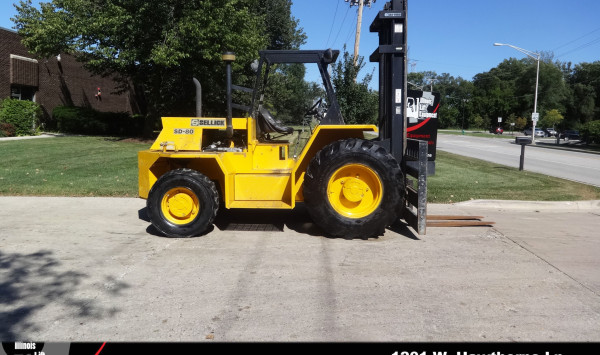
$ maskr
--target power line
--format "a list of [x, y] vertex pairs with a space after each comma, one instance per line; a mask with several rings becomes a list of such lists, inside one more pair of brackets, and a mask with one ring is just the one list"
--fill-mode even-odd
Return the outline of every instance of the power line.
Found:
[[600, 27], [575, 39], [557, 47], [552, 50], [555, 51], [577, 41], [591, 34], [600, 30]]
[[337, 14], [339, 3], [339, 2], [340, 1], [336, 0], [336, 7], [334, 15], [331, 26], [330, 30], [326, 43], [325, 48], [327, 48], [329, 43], [330, 38], [334, 25]]
[[349, 28], [347, 36], [344, 42], [345, 46], [347, 44], [350, 39], [351, 35], [356, 32], [356, 24], [353, 25], [355, 26], [352, 26]]
[[348, 8], [343, 18], [342, 22], [338, 31], [335, 38], [332, 43], [332, 46], [335, 45], [336, 42], [342, 28], [350, 8]]
[[579, 50], [590, 46], [600, 42], [600, 37], [597, 38], [580, 46], [556, 56], [557, 58], [571, 53]]

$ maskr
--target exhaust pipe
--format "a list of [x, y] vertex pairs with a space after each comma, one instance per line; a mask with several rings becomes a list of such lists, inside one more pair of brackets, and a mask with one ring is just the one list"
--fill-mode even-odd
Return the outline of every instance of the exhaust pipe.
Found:
[[193, 76], [193, 81], [196, 88], [196, 117], [202, 117], [202, 101], [201, 92], [202, 94], [201, 86], [200, 82], [194, 77]]
[[227, 86], [226, 90], [227, 98], [227, 112], [226, 125], [227, 125], [226, 129], [227, 137], [230, 138], [233, 136], [232, 115], [232, 88], [231, 67], [231, 63], [235, 60], [235, 56], [234, 52], [223, 52], [222, 58], [226, 63], [226, 76]]

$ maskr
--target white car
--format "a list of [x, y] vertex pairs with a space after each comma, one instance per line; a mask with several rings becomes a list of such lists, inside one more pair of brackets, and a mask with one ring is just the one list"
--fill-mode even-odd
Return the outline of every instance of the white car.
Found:
[[[535, 131], [535, 137], [545, 137], [545, 133], [542, 129], [538, 128], [536, 128]], [[532, 135], [532, 128], [528, 128], [523, 131], [524, 135], [529, 136], [527, 135]]]

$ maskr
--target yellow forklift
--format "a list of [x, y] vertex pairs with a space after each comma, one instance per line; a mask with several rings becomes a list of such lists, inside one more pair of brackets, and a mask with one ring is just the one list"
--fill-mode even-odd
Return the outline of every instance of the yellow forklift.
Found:
[[[149, 150], [139, 152], [139, 196], [147, 200], [148, 215], [155, 228], [168, 237], [189, 237], [203, 234], [213, 222], [220, 208], [231, 209], [294, 209], [299, 201], [304, 203], [313, 221], [330, 236], [348, 238], [368, 238], [383, 234], [386, 228], [402, 217], [406, 206], [405, 195], [406, 105], [406, 0], [393, 0], [388, 2], [372, 23], [370, 31], [379, 32], [380, 44], [369, 60], [379, 62], [379, 89], [380, 101], [378, 125], [345, 125], [328, 72], [328, 66], [336, 61], [340, 51], [326, 50], [260, 51], [254, 88], [250, 89], [232, 85], [231, 63], [236, 57], [230, 51], [223, 55], [227, 76], [227, 117], [162, 117], [162, 130]], [[317, 64], [327, 97], [316, 102], [307, 112], [308, 116], [317, 114], [320, 119], [299, 155], [290, 154], [290, 143], [273, 137], [292, 134], [294, 130], [274, 118], [265, 105], [265, 90], [272, 67], [284, 63]], [[251, 104], [246, 107], [232, 103], [232, 90], [240, 90], [251, 94]], [[233, 108], [243, 109], [248, 113], [240, 117], [232, 117]]]

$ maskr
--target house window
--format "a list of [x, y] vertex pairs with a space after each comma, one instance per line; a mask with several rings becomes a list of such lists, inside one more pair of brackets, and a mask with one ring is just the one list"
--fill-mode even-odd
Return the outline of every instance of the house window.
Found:
[[20, 85], [12, 85], [11, 88], [11, 98], [19, 100], [22, 100], [35, 101], [35, 95], [36, 89], [33, 87], [24, 86]]

